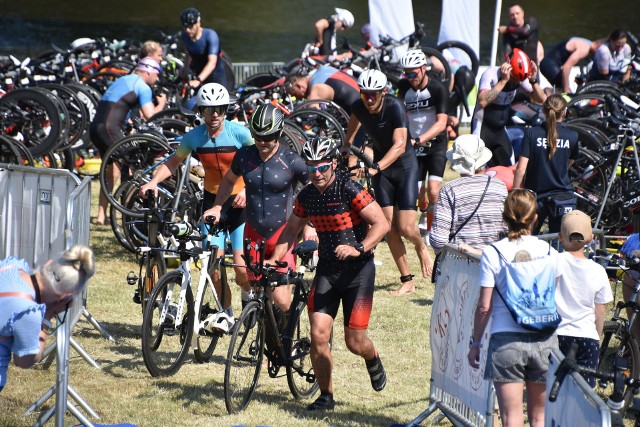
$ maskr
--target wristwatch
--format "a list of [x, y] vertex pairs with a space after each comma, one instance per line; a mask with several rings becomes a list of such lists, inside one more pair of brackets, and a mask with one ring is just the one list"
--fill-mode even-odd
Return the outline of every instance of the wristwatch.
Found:
[[364, 245], [360, 242], [359, 242], [354, 245], [354, 248], [356, 248], [360, 254], [360, 255], [364, 255], [365, 254], [365, 250]]
[[201, 80], [197, 74], [193, 79], [199, 82], [201, 82]]
[[421, 143], [420, 137], [416, 137], [414, 140], [416, 145], [420, 145]]
[[475, 341], [473, 337], [471, 337], [469, 343], [470, 347], [475, 348], [479, 348], [481, 343], [481, 341]]
[[376, 162], [375, 161], [372, 165], [373, 169], [375, 169], [379, 172], [381, 169], [378, 163]]

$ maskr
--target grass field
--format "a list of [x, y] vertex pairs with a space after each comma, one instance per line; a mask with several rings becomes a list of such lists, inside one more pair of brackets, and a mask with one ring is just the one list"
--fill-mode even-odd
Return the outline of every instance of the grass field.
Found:
[[[351, 354], [344, 345], [341, 314], [334, 329], [334, 393], [338, 404], [333, 412], [315, 414], [305, 410], [308, 401], [294, 401], [284, 377], [271, 379], [264, 368], [253, 401], [243, 413], [231, 416], [226, 413], [223, 396], [224, 359], [229, 341], [228, 337], [221, 339], [210, 363], [196, 365], [192, 356], [174, 377], [155, 379], [150, 377], [142, 360], [140, 339], [141, 307], [131, 302], [134, 288], [127, 285], [125, 278], [128, 272], [137, 269], [134, 255], [123, 250], [113, 236], [110, 227], [91, 225], [91, 245], [96, 253], [98, 270], [89, 285], [87, 308], [119, 342], [115, 344], [107, 341], [83, 317], [74, 330], [74, 339], [102, 366], [100, 370], [91, 367], [72, 348], [69, 370], [69, 382], [102, 418], [91, 421], [103, 424], [129, 423], [141, 426], [239, 426], [388, 426], [395, 423], [408, 423], [428, 406], [429, 377], [431, 357], [428, 341], [428, 329], [433, 296], [433, 287], [428, 279], [416, 279], [417, 292], [410, 296], [392, 297], [388, 292], [399, 287], [399, 274], [385, 243], [379, 245], [376, 256], [382, 263], [377, 270], [375, 299], [369, 332], [379, 351], [388, 375], [388, 382], [384, 392], [376, 393], [372, 388], [362, 359]], [[8, 383], [0, 398], [0, 426], [32, 426], [43, 412], [25, 417], [23, 411], [55, 383], [55, 363], [51, 366], [24, 370], [11, 366], [8, 373]], [[408, 247], [409, 258], [414, 274], [420, 271], [417, 257], [412, 247]], [[240, 311], [239, 291], [233, 294], [236, 316]], [[98, 186], [95, 180], [92, 184], [94, 211]], [[66, 425], [79, 424], [70, 414], [65, 421]], [[44, 411], [56, 402], [53, 397], [40, 410]]]

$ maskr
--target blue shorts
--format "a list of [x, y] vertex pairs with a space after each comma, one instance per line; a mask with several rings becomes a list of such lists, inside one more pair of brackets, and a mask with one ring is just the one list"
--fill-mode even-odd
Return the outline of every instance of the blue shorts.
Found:
[[487, 362], [485, 368], [484, 379], [491, 379], [495, 382], [512, 383], [520, 382], [545, 383], [549, 364], [549, 356], [553, 348], [558, 348], [558, 340], [556, 334], [506, 332], [491, 334], [488, 352]]
[[[232, 208], [231, 204], [235, 196], [231, 196], [222, 206], [221, 212], [225, 214], [227, 219], [225, 225], [224, 232], [220, 232], [217, 236], [213, 235], [203, 242], [204, 249], [211, 245], [217, 246], [224, 251], [227, 238], [230, 238], [232, 250], [243, 250], [245, 211], [243, 208]], [[205, 190], [202, 205], [202, 211], [200, 215], [205, 211], [213, 207], [216, 195]], [[201, 231], [206, 234], [208, 229], [202, 220], [200, 226]]]

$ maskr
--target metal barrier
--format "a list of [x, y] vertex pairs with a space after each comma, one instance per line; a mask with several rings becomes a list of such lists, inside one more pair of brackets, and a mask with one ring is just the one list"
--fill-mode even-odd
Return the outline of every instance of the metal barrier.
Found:
[[[3, 196], [0, 200], [0, 258], [5, 258], [10, 255], [25, 259], [35, 269], [48, 260], [56, 257], [75, 244], [89, 245], [90, 201], [90, 177], [81, 181], [69, 171], [28, 167], [0, 163], [0, 192]], [[71, 339], [72, 322], [65, 321], [56, 331], [57, 362], [56, 371], [56, 384], [52, 387], [26, 411], [32, 413], [56, 392], [56, 404], [40, 417], [35, 425], [43, 425], [56, 413], [56, 426], [63, 426], [67, 409], [85, 425], [93, 425], [73, 404], [68, 402], [68, 393], [92, 416], [98, 417], [82, 397], [70, 387], [68, 380], [69, 346]], [[68, 314], [69, 318], [76, 320], [85, 309], [86, 294], [81, 294], [76, 299], [72, 308]]]
[[233, 70], [235, 77], [237, 85], [241, 84], [248, 77], [257, 73], [273, 71], [280, 67], [284, 65], [284, 62], [246, 62], [242, 63], [233, 63]]

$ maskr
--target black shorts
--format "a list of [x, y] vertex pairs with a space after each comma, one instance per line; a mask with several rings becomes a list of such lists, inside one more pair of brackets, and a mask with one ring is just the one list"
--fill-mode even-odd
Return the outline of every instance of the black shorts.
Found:
[[417, 210], [416, 206], [418, 197], [418, 162], [413, 151], [410, 156], [403, 155], [398, 159], [389, 167], [373, 176], [372, 180], [372, 184], [375, 191], [376, 200], [381, 207], [396, 206], [401, 210]]
[[510, 140], [505, 128], [503, 127], [497, 129], [483, 124], [481, 128], [480, 137], [485, 143], [486, 147], [490, 149], [493, 155], [487, 167], [494, 166], [511, 166], [512, 162], [513, 148]]
[[90, 126], [90, 137], [93, 144], [98, 150], [103, 157], [109, 147], [125, 136], [123, 130], [118, 127], [108, 127], [102, 123], [96, 123], [92, 122]]
[[[245, 223], [245, 208], [234, 208], [230, 206], [235, 198], [232, 194], [222, 206], [221, 214], [226, 214], [226, 229], [230, 233]], [[213, 207], [215, 202], [216, 194], [204, 190], [204, 195], [202, 203], [202, 211], [200, 215], [205, 211]]]
[[414, 147], [418, 162], [418, 181], [424, 180], [428, 173], [430, 177], [434, 177], [443, 178], [446, 166], [446, 159], [447, 143], [446, 138], [441, 138], [439, 137], [432, 141], [432, 145], [430, 148], [418, 147]]
[[317, 268], [316, 273], [308, 301], [308, 310], [310, 314], [316, 312], [325, 313], [335, 319], [341, 302], [343, 306], [344, 325], [352, 329], [361, 330], [367, 330], [372, 307], [375, 277], [375, 267], [372, 256], [367, 259], [362, 261], [358, 260], [340, 261], [333, 262], [320, 259]]

